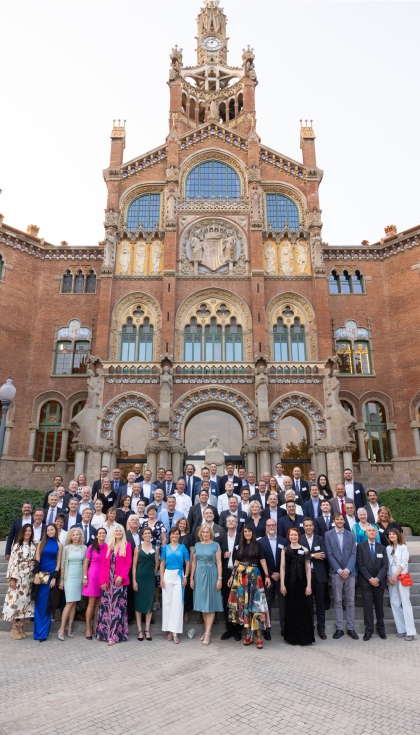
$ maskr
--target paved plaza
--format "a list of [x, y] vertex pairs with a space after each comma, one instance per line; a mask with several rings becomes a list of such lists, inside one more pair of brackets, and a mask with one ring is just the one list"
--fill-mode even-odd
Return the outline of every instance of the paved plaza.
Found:
[[22, 641], [13, 641], [5, 631], [0, 631], [1, 680], [0, 735], [56, 735], [109, 733], [113, 735], [146, 732], [150, 735], [159, 735], [163, 732], [197, 735], [221, 728], [231, 735], [251, 732], [266, 735], [303, 731], [318, 734], [381, 735], [390, 729], [394, 735], [420, 732], [420, 693], [418, 685], [420, 650], [418, 641], [406, 643], [392, 635], [384, 642], [376, 636], [369, 642], [355, 641], [346, 636], [335, 642], [331, 637], [308, 648], [289, 647], [277, 634], [262, 650], [219, 639], [223, 628], [220, 624], [213, 643], [205, 649], [197, 639], [189, 640], [185, 635], [178, 646], [168, 643], [156, 624], [152, 643], [138, 643], [133, 633], [129, 641], [110, 648], [96, 640], [85, 641], [82, 623], [80, 629], [75, 638], [59, 642], [55, 634], [45, 643], [34, 642], [30, 637]]

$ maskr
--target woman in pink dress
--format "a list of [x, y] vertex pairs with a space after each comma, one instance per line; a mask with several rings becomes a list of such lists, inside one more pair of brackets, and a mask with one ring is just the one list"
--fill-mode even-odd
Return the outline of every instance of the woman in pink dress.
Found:
[[95, 539], [88, 547], [84, 562], [83, 581], [83, 594], [89, 598], [88, 606], [86, 612], [86, 631], [85, 635], [88, 640], [92, 639], [91, 621], [93, 616], [93, 634], [96, 635], [96, 628], [98, 611], [101, 592], [100, 583], [100, 572], [103, 556], [105, 555], [107, 547], [105, 542], [106, 536], [106, 529], [99, 528]]

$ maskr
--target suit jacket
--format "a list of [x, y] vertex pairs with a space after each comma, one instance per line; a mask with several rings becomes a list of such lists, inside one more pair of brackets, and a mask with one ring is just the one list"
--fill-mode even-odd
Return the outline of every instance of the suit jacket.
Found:
[[[234, 475], [233, 479], [234, 489], [234, 494], [240, 495], [240, 491], [242, 487], [242, 482], [240, 478]], [[219, 495], [224, 493], [226, 484], [229, 480], [228, 475], [225, 475], [220, 478], [219, 483]]]
[[356, 544], [354, 534], [343, 529], [343, 549], [341, 552], [335, 528], [325, 534], [325, 540], [327, 557], [332, 573], [338, 573], [339, 569], [343, 570], [346, 569], [350, 572], [350, 576], [355, 576], [356, 550]]
[[[82, 523], [82, 516], [78, 513], [77, 512], [76, 520], [76, 524], [73, 525], [80, 526]], [[63, 530], [68, 531], [68, 524], [69, 514], [67, 514], [64, 522], [63, 529]]]
[[360, 586], [371, 587], [369, 579], [376, 578], [379, 580], [381, 589], [385, 589], [387, 586], [388, 558], [386, 549], [383, 545], [376, 542], [374, 543], [375, 549], [375, 558], [372, 560], [370, 545], [370, 541], [366, 540], [358, 544], [356, 558], [357, 558], [358, 576], [357, 581]]
[[310, 558], [313, 576], [314, 576], [318, 583], [328, 583], [328, 576], [326, 566], [324, 560], [312, 558], [314, 553], [322, 552], [326, 555], [326, 547], [324, 537], [313, 534], [312, 550], [310, 550], [309, 543], [305, 534], [300, 537], [299, 543], [310, 551]]
[[51, 488], [53, 489], [48, 490], [45, 494], [42, 507], [43, 507], [44, 511], [48, 506], [48, 499], [49, 495], [53, 492], [55, 492], [55, 487]]
[[[283, 508], [277, 507], [277, 532], [280, 536], [281, 535], [279, 531], [279, 524], [281, 519], [287, 515], [287, 511]], [[272, 516], [268, 505], [261, 513], [261, 517], [265, 519], [265, 521]]]
[[[19, 533], [22, 528], [22, 516], [13, 520], [6, 542], [5, 556], [10, 556], [11, 551], [13, 546], [17, 541]], [[31, 516], [29, 522], [33, 525], [33, 519]]]
[[310, 498], [309, 483], [305, 480], [301, 479], [299, 480], [299, 484], [300, 490], [298, 491], [296, 487], [295, 481], [293, 478], [292, 483], [292, 487], [296, 494], [297, 493], [300, 497], [302, 502], [304, 502]]
[[[208, 505], [215, 509], [215, 513], [217, 513], [218, 499], [216, 495], [210, 494], [208, 500]], [[195, 495], [194, 505], [199, 505], [200, 501], [199, 492], [196, 492]], [[216, 514], [215, 516], [215, 520], [217, 521]], [[196, 487], [198, 488], [198, 484]]]
[[[360, 508], [366, 505], [367, 501], [363, 485], [359, 482], [353, 482], [354, 490], [354, 500], [356, 511]], [[344, 487], [346, 487], [345, 484], [344, 482]]]
[[[220, 543], [225, 535], [225, 531], [221, 526], [214, 523], [213, 526], [213, 530], [215, 537], [214, 536], [214, 541], [215, 541], [220, 544]], [[196, 529], [196, 531], [194, 535], [194, 543], [198, 543], [199, 541], [198, 534], [200, 526]]]
[[[341, 507], [341, 503], [338, 497], [337, 496], [329, 500], [330, 505], [332, 514], [337, 513], [341, 513], [342, 511]], [[343, 499], [344, 503], [344, 505], [347, 500], [352, 502], [351, 498], [347, 498], [346, 495]]]
[[[311, 497], [309, 500], [305, 501], [302, 508], [303, 510], [304, 517], [309, 517], [313, 519], [311, 520], [315, 520], [314, 508], [313, 503]], [[322, 513], [320, 506], [321, 504], [321, 500], [319, 500], [318, 505], [318, 513], [316, 517], [318, 517], [323, 514]]]
[[194, 490], [196, 485], [199, 483], [201, 484], [201, 478], [195, 475], [191, 476], [192, 486], [192, 490], [193, 491], [189, 492], [188, 482], [189, 478], [185, 475], [183, 475], [178, 479], [184, 479], [184, 480], [186, 484], [185, 493], [190, 497], [191, 497], [192, 502], [194, 502], [195, 494]]
[[280, 573], [280, 561], [282, 549], [291, 544], [288, 540], [280, 535], [276, 535], [276, 555], [274, 559], [270, 542], [267, 536], [262, 537], [258, 542], [262, 557], [265, 559], [270, 577], [275, 572]]
[[139, 474], [135, 479], [135, 483], [139, 483], [143, 482], [144, 478], [145, 477], [141, 474]]
[[[87, 546], [90, 546], [92, 542], [96, 536], [98, 531], [99, 530], [94, 527], [95, 526], [89, 525], [88, 530], [88, 541]], [[84, 531], [83, 524], [81, 521], [80, 523], [76, 523], [74, 527], [82, 528], [83, 532]], [[84, 541], [85, 546], [86, 545], [86, 541]]]
[[[119, 549], [117, 552], [115, 562], [115, 569], [114, 578], [118, 576], [122, 577], [122, 586], [126, 586], [130, 583], [129, 575], [132, 563], [132, 551], [131, 544], [127, 542], [126, 547], [126, 557], [120, 556]], [[100, 573], [100, 585], [105, 584], [109, 587], [110, 581], [110, 573], [111, 555], [104, 554], [102, 561]]]
[[154, 493], [157, 488], [156, 484], [150, 483], [150, 495], [149, 492], [149, 488], [146, 489], [146, 491], [143, 490], [144, 482], [140, 483], [141, 488], [141, 492], [146, 496], [144, 497], [149, 497], [149, 503], [152, 503], [154, 499]]
[[[158, 520], [165, 524], [167, 533], [169, 533], [170, 528], [168, 510], [164, 508], [158, 515]], [[173, 527], [178, 519], [184, 517], [184, 514], [181, 512], [176, 510], [175, 509], [172, 524]]]
[[172, 481], [169, 485], [169, 491], [167, 491], [167, 484], [166, 480], [161, 483], [158, 483], [156, 486], [157, 489], [162, 489], [164, 493], [164, 499], [165, 501], [168, 496], [169, 495], [174, 494], [176, 491], [176, 483]]
[[314, 526], [314, 535], [318, 535], [325, 539], [326, 533], [335, 527], [333, 516], [334, 515], [330, 514], [329, 519], [329, 525], [328, 529], [323, 515], [322, 515], [315, 519]]
[[[199, 503], [198, 503], [191, 506], [189, 510], [188, 517], [188, 522], [190, 527], [190, 531], [194, 536], [197, 529], [201, 526], [202, 522], [202, 516], [201, 507]], [[214, 512], [214, 522], [218, 523], [219, 519], [219, 515], [216, 508], [210, 503], [210, 497], [208, 505], [211, 506]]]
[[[246, 513], [238, 509], [236, 515], [238, 519], [238, 524], [237, 528], [239, 533], [241, 531], [244, 523], [248, 517]], [[220, 514], [218, 522], [221, 527], [227, 532], [226, 518], [232, 514], [229, 509]]]
[[[218, 484], [213, 481], [210, 481], [210, 488], [209, 503], [212, 497], [215, 499], [215, 503], [210, 504], [217, 506], [217, 500], [219, 492]], [[194, 494], [193, 503], [196, 502], [202, 488], [202, 482], [200, 479], [200, 482], [195, 484], [193, 490]]]
[[[373, 512], [369, 503], [368, 503], [364, 506], [367, 512], [367, 519], [368, 523], [372, 524], [376, 524], [377, 523], [375, 520]], [[379, 503], [378, 504], [379, 508], [381, 507]]]
[[[224, 559], [224, 554], [229, 551], [228, 542], [228, 535], [226, 532], [219, 543], [222, 555], [222, 574], [227, 571], [228, 568], [229, 558]], [[232, 555], [233, 565], [235, 562], [237, 553], [240, 541], [240, 533], [237, 533], [235, 538], [233, 551]]]
[[[81, 496], [77, 493], [76, 494], [66, 493], [64, 496], [63, 501], [63, 505], [61, 511], [61, 512], [68, 513], [69, 511], [69, 502], [71, 499], [75, 499], [80, 503]], [[47, 505], [48, 507], [48, 502]]]
[[98, 494], [101, 490], [102, 483], [102, 479], [100, 479], [94, 481], [92, 487], [92, 498], [94, 498], [96, 494], [97, 492]]
[[268, 504], [268, 493], [265, 494], [265, 504], [263, 505], [260, 492], [258, 491], [250, 497], [250, 502], [255, 500], [259, 502], [263, 511], [265, 508]]
[[297, 528], [303, 534], [303, 524], [304, 516], [296, 514], [294, 522], [286, 512], [286, 516], [283, 516], [278, 523], [278, 532], [283, 538], [287, 538], [287, 533], [290, 528]]
[[123, 479], [122, 481], [121, 479], [116, 481], [112, 479], [110, 479], [111, 485], [111, 490], [113, 490], [118, 494], [120, 487], [124, 486], [126, 484]]

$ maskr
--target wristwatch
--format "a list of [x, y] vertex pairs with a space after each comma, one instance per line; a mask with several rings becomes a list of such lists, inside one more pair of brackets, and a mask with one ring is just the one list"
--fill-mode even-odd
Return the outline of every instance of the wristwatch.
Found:
[[82, 578], [84, 579], [87, 579], [88, 577], [86, 575]]

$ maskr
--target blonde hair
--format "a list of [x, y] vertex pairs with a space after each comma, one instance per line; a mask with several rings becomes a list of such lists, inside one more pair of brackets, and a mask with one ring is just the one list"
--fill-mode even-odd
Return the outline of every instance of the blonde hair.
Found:
[[250, 502], [249, 509], [251, 515], [252, 507], [256, 505], [258, 508], [258, 513], [261, 513], [261, 509], [262, 507], [258, 500], [254, 500]]
[[201, 543], [202, 537], [202, 533], [204, 529], [208, 529], [210, 533], [211, 539], [213, 542], [214, 538], [214, 533], [213, 528], [208, 524], [206, 523], [202, 525], [201, 526], [198, 532], [198, 537]]
[[[118, 552], [120, 556], [126, 556], [126, 546], [127, 544], [125, 531], [123, 527], [119, 523], [113, 530], [111, 534], [110, 540], [108, 544], [107, 558], [114, 549], [116, 555]], [[122, 538], [120, 541], [116, 541], [115, 534], [117, 530], [122, 530]]]
[[80, 545], [84, 545], [84, 537], [82, 528], [78, 527], [73, 527], [68, 531], [66, 539], [65, 546], [69, 545], [73, 543], [73, 535], [76, 530], [79, 534], [79, 541]]

